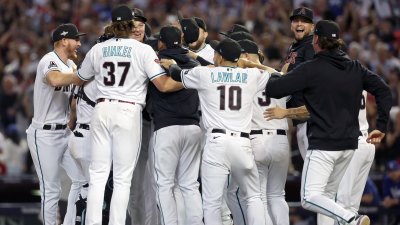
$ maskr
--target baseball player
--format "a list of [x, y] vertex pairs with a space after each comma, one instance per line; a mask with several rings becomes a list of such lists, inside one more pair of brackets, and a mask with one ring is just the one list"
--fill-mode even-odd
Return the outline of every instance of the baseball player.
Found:
[[[295, 42], [290, 46], [288, 52], [285, 62], [288, 66], [287, 71], [291, 71], [293, 69], [298, 65], [314, 57], [314, 50], [311, 43], [312, 39], [312, 33], [314, 28], [313, 19], [313, 11], [310, 9], [305, 7], [301, 7], [294, 10], [293, 11], [290, 17], [291, 23], [291, 30], [293, 33], [295, 38]], [[293, 123], [297, 128], [297, 141], [300, 153], [303, 159], [305, 158], [305, 154], [308, 146], [307, 133], [307, 125], [306, 120], [300, 120], [293, 118]], [[291, 97], [287, 103], [287, 108], [296, 108], [295, 111], [306, 111], [305, 105], [303, 100], [302, 93], [293, 93]]]
[[197, 17], [193, 17], [196, 23], [199, 28], [199, 33], [197, 41], [193, 42], [188, 45], [189, 49], [208, 62], [212, 64], [213, 64], [214, 51], [209, 44], [205, 43], [208, 36], [207, 27], [207, 26], [203, 19]]
[[252, 102], [257, 91], [264, 89], [269, 76], [265, 75], [258, 69], [244, 69], [236, 67], [242, 50], [238, 43], [230, 39], [225, 39], [220, 42], [214, 41], [210, 43], [215, 51], [214, 64], [218, 67], [196, 67], [190, 70], [182, 70], [170, 60], [162, 60], [162, 66], [168, 68], [173, 79], [181, 80], [185, 88], [198, 89], [205, 127], [207, 131], [207, 142], [203, 153], [201, 178], [202, 183], [204, 219], [206, 225], [211, 224], [222, 225], [221, 206], [225, 184], [230, 173], [243, 191], [247, 207], [248, 224], [265, 224], [264, 208], [260, 198], [258, 174], [256, 168], [250, 142], [250, 129], [251, 117], [253, 109]]
[[[367, 142], [369, 125], [367, 120], [366, 113], [367, 92], [363, 90], [363, 94], [361, 100], [361, 106], [358, 119], [359, 119], [360, 133], [358, 140], [358, 147], [355, 151], [351, 160], [340, 182], [336, 197], [336, 202], [343, 206], [345, 208], [357, 214], [359, 209], [363, 192], [367, 181], [368, 175], [374, 159], [375, 153], [375, 146]], [[318, 214], [317, 221], [319, 225], [333, 225], [335, 221], [321, 214]]]
[[[200, 145], [202, 137], [199, 125], [199, 116], [197, 112], [199, 101], [197, 91], [184, 89], [173, 93], [162, 93], [151, 83], [149, 88], [152, 100], [152, 113], [154, 120], [155, 128], [153, 140], [153, 150], [155, 165], [155, 177], [157, 189], [157, 200], [161, 215], [162, 224], [169, 225], [178, 225], [178, 220], [177, 209], [174, 191], [174, 186], [177, 185], [183, 197], [185, 208], [185, 220], [181, 224], [189, 224], [198, 225], [202, 224], [203, 215], [201, 197], [199, 190], [199, 184], [197, 180], [199, 175], [200, 159], [201, 150]], [[158, 54], [160, 58], [174, 59], [182, 68], [192, 68], [200, 64], [186, 55], [188, 51], [181, 46], [181, 32], [178, 27], [170, 26], [161, 27], [158, 46], [159, 51]]]
[[266, 88], [266, 95], [270, 97], [279, 98], [301, 90], [311, 117], [308, 121], [308, 137], [309, 145], [305, 160], [302, 174], [301, 199], [302, 206], [306, 209], [328, 216], [340, 223], [354, 225], [369, 225], [370, 221], [367, 215], [359, 215], [335, 202], [334, 198], [340, 182], [358, 144], [359, 132], [359, 124], [357, 120], [361, 104], [362, 90], [365, 89], [376, 97], [378, 106], [377, 130], [372, 131], [368, 136], [368, 141], [372, 143], [379, 143], [385, 134], [392, 100], [390, 89], [381, 78], [364, 67], [358, 61], [351, 61], [339, 48], [344, 44], [339, 35], [340, 31], [339, 26], [334, 21], [321, 20], [316, 25], [312, 43], [316, 53], [315, 58], [300, 65], [284, 76], [271, 76]]
[[[286, 102], [286, 97], [278, 99], [271, 98], [267, 98], [265, 94], [265, 89], [256, 95], [253, 101], [254, 108], [250, 136], [253, 151], [259, 175], [261, 196], [266, 212], [266, 218], [267, 224], [282, 225], [289, 225], [289, 208], [285, 200], [285, 186], [290, 156], [290, 150], [287, 136], [288, 124], [286, 119], [274, 120], [266, 121], [263, 117], [263, 112], [268, 108], [278, 106], [285, 108]], [[240, 215], [240, 211], [245, 211], [247, 207], [242, 202], [240, 189], [232, 182], [229, 187], [228, 201], [229, 207], [233, 213], [235, 225], [245, 224], [245, 216]], [[243, 40], [238, 42], [242, 48], [242, 58], [245, 58], [255, 63], [260, 64], [261, 53], [256, 43], [248, 40]]]
[[145, 100], [148, 78], [152, 81], [159, 90], [166, 91], [175, 91], [181, 89], [181, 84], [168, 79], [158, 62], [157, 56], [151, 47], [130, 38], [134, 25], [134, 13], [125, 5], [115, 7], [112, 11], [112, 27], [115, 37], [92, 47], [86, 55], [78, 72], [67, 79], [75, 83], [80, 84], [94, 77], [98, 91], [94, 114], [91, 121], [92, 141], [92, 161], [89, 168], [90, 180], [87, 205], [87, 215], [86, 224], [91, 225], [101, 225], [102, 199], [97, 196], [103, 196], [104, 189], [111, 166], [113, 167], [113, 178], [114, 190], [112, 196], [110, 210], [110, 224], [121, 225], [125, 224], [126, 213], [132, 176], [139, 154], [141, 134], [141, 115]]
[[57, 27], [52, 34], [52, 39], [54, 43], [54, 50], [46, 54], [39, 62], [36, 75], [34, 89], [34, 114], [32, 122], [27, 130], [27, 136], [28, 144], [32, 158], [39, 180], [41, 196], [41, 215], [43, 218], [43, 224], [48, 225], [56, 225], [57, 221], [58, 202], [61, 190], [60, 181], [60, 166], [63, 167], [72, 181], [72, 183], [68, 199], [67, 213], [64, 220], [64, 225], [71, 225], [75, 223], [75, 203], [84, 180], [79, 171], [78, 166], [68, 150], [68, 142], [71, 132], [67, 127], [69, 111], [69, 96], [71, 92], [70, 80], [76, 67], [72, 60], [77, 58], [76, 50], [81, 46], [79, 39], [84, 33], [79, 33], [75, 25], [71, 24], [64, 24]]

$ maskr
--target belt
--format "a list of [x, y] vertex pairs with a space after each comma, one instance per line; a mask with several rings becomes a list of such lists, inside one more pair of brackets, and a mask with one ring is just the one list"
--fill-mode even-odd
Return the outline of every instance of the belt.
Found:
[[78, 128], [85, 129], [86, 130], [90, 130], [90, 125], [86, 124], [79, 124]]
[[67, 125], [66, 124], [62, 125], [64, 124], [45, 124], [43, 127], [44, 130], [63, 130], [67, 128]]
[[280, 135], [286, 135], [286, 130], [278, 129], [276, 130], [251, 130], [250, 135], [261, 134], [265, 133], [265, 134], [269, 135], [273, 134]]
[[220, 133], [227, 134], [231, 136], [236, 136], [238, 133], [240, 136], [241, 137], [248, 138], [249, 140], [250, 136], [249, 133], [239, 132], [235, 132], [227, 131], [224, 129], [213, 129], [212, 128], [211, 133]]
[[122, 100], [112, 99], [104, 98], [100, 98], [96, 101], [97, 103], [104, 102], [116, 102], [127, 103], [135, 105], [135, 102], [131, 102]]

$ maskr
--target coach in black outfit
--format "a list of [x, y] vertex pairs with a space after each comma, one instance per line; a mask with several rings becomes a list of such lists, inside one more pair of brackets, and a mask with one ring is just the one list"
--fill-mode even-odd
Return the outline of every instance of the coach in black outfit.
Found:
[[334, 201], [334, 194], [337, 190], [340, 180], [351, 158], [354, 151], [358, 146], [359, 127], [358, 116], [361, 105], [362, 91], [367, 91], [375, 96], [378, 108], [377, 129], [369, 134], [368, 141], [372, 143], [379, 143], [384, 136], [387, 128], [392, 99], [389, 87], [378, 75], [373, 73], [358, 62], [350, 60], [340, 48], [343, 44], [343, 40], [339, 39], [340, 29], [334, 21], [321, 20], [316, 25], [312, 42], [316, 54], [313, 59], [301, 64], [283, 76], [272, 76], [266, 87], [266, 96], [276, 98], [280, 98], [300, 90], [304, 97], [306, 107], [310, 113], [307, 130], [309, 145], [304, 164], [302, 176], [302, 185], [301, 196], [302, 206], [307, 209], [330, 217], [343, 223], [368, 225], [369, 218], [363, 215], [359, 216], [355, 215], [350, 211], [345, 209]]
[[[199, 101], [197, 90], [185, 89], [172, 93], [161, 93], [152, 83], [150, 86], [150, 92], [153, 102], [152, 113], [154, 121], [155, 129], [153, 137], [154, 141], [155, 176], [157, 189], [157, 200], [163, 222], [163, 224], [177, 224], [177, 209], [174, 197], [173, 190], [176, 181], [178, 186], [181, 190], [185, 205], [191, 207], [185, 207], [186, 220], [185, 224], [202, 225], [203, 213], [201, 196], [199, 190], [199, 184], [197, 180], [199, 173], [201, 150], [200, 146], [201, 138], [201, 130], [199, 124], [199, 115], [198, 113]], [[160, 59], [174, 59], [180, 67], [189, 69], [198, 66], [198, 62], [192, 59], [187, 55], [188, 51], [181, 46], [181, 31], [177, 28], [173, 26], [164, 26], [160, 31], [158, 46]]]

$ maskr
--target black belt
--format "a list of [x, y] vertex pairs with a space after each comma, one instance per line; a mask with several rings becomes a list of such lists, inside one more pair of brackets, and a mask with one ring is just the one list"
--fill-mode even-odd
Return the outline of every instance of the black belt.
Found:
[[100, 98], [96, 101], [97, 103], [102, 102], [116, 102], [127, 103], [135, 105], [135, 102], [131, 102], [122, 100], [113, 99], [101, 98]]
[[[212, 129], [211, 133], [221, 133], [225, 134], [227, 133], [225, 129]], [[240, 132], [240, 137], [249, 138], [250, 138], [250, 137], [249, 133]], [[230, 134], [233, 135], [233, 133]]]
[[44, 130], [63, 130], [67, 128], [67, 125], [66, 124], [62, 125], [64, 124], [45, 124], [43, 127]]
[[90, 126], [87, 124], [79, 124], [79, 126], [78, 127], [82, 129], [89, 130], [90, 130]]
[[[263, 130], [251, 130], [250, 135], [261, 134], [263, 134]], [[277, 135], [286, 135], [286, 131], [281, 129], [277, 129], [276, 132]], [[268, 133], [268, 130], [265, 131]]]

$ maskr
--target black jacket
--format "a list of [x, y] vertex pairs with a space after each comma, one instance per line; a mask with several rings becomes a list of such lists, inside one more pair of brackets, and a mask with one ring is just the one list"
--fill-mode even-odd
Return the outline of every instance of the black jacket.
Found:
[[[307, 61], [308, 60], [313, 59], [315, 53], [312, 44], [313, 35], [310, 35], [305, 37], [301, 40], [294, 43], [290, 46], [285, 63], [290, 63], [288, 69], [288, 71], [290, 71], [300, 64]], [[291, 97], [287, 103], [287, 108], [294, 108], [299, 107], [305, 105], [303, 94], [302, 92], [296, 92], [291, 95]], [[293, 121], [294, 125], [305, 122], [305, 121], [296, 120], [294, 119]]]
[[[152, 114], [155, 126], [155, 130], [165, 127], [175, 125], [199, 125], [199, 113], [198, 115], [199, 99], [197, 90], [189, 89], [183, 89], [179, 91], [171, 93], [161, 93], [151, 81], [149, 88], [152, 101]], [[181, 68], [189, 69], [201, 65], [196, 61], [187, 56], [188, 50], [181, 48], [176, 49], [166, 49], [159, 51], [159, 58], [174, 59]]]
[[378, 109], [377, 129], [386, 133], [392, 98], [390, 90], [386, 83], [378, 76], [363, 66], [357, 61], [350, 60], [343, 51], [337, 50], [332, 51], [323, 51], [315, 55], [314, 59], [308, 61], [302, 64], [283, 76], [272, 76], [266, 86], [266, 94], [268, 97], [279, 98], [286, 96], [297, 91], [302, 91], [304, 96], [305, 104], [310, 114], [310, 118], [308, 121], [307, 132], [309, 143], [309, 149], [330, 150], [337, 150], [356, 149], [358, 146], [359, 126], [358, 117], [361, 105], [362, 93], [363, 89], [374, 95], [376, 98]]

